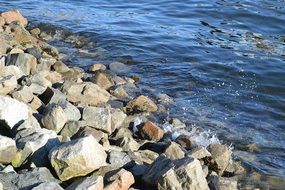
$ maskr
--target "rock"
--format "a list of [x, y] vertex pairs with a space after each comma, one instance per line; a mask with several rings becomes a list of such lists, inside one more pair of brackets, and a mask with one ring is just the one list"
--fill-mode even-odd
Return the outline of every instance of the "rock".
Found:
[[31, 116], [20, 125], [16, 128], [16, 132], [20, 132], [18, 131], [26, 129], [30, 128], [37, 129], [41, 129], [41, 127], [38, 121], [34, 116]]
[[81, 114], [78, 108], [67, 101], [63, 99], [61, 99], [56, 102], [55, 103], [62, 108], [67, 118], [67, 121], [77, 121], [81, 118]]
[[40, 184], [46, 182], [52, 182], [59, 183], [59, 181], [53, 177], [49, 170], [47, 168], [41, 167], [43, 168], [35, 168], [29, 171], [27, 170], [23, 170], [18, 173], [12, 173], [0, 174], [0, 181], [3, 185], [4, 189], [15, 190], [21, 189], [22, 190], [28, 190], [39, 185]]
[[102, 64], [94, 64], [90, 66], [89, 70], [90, 72], [94, 72], [100, 70], [106, 70], [106, 66]]
[[115, 85], [114, 81], [113, 80], [114, 74], [109, 71], [107, 71], [97, 70], [99, 71], [95, 71], [94, 76], [91, 78], [90, 79], [92, 82], [100, 86], [105, 89], [108, 89], [114, 85]]
[[187, 150], [188, 150], [197, 146], [196, 143], [190, 136], [186, 135], [179, 135], [175, 140], [175, 142], [179, 144], [181, 146]]
[[142, 138], [150, 140], [158, 141], [163, 138], [164, 133], [163, 129], [162, 129], [158, 127], [153, 123], [149, 121], [148, 121], [143, 124], [143, 125], [139, 127], [139, 132], [142, 137]]
[[86, 136], [91, 135], [99, 142], [102, 141], [100, 140], [106, 137], [108, 138], [108, 136], [105, 132], [95, 129], [91, 127], [85, 127], [85, 123], [83, 120], [84, 124], [84, 128], [83, 126], [76, 134], [74, 138], [78, 138]]
[[7, 164], [11, 163], [11, 162], [14, 158], [16, 154], [17, 149], [15, 141], [12, 139], [11, 138], [0, 135], [0, 163]]
[[28, 128], [21, 130], [17, 133], [15, 138], [17, 146], [19, 150], [17, 153], [16, 158], [12, 161], [12, 165], [15, 167], [20, 167], [23, 163], [27, 161], [27, 157], [31, 161], [38, 166], [43, 166], [47, 164], [48, 162], [48, 154], [51, 149], [55, 147], [60, 145], [60, 142], [55, 132], [50, 130], [39, 128]]
[[211, 155], [211, 154], [206, 148], [202, 147], [197, 147], [188, 152], [188, 156], [198, 159], [201, 159], [206, 157], [210, 157]]
[[109, 64], [109, 69], [113, 72], [117, 74], [125, 74], [129, 72], [130, 70], [128, 66], [123, 63], [119, 62], [113, 62]]
[[127, 165], [130, 161], [131, 163], [131, 159], [127, 153], [119, 151], [117, 151], [113, 150], [108, 153], [108, 155], [107, 162], [111, 164], [111, 166], [119, 168], [125, 166], [123, 165]]
[[117, 140], [123, 137], [127, 137], [132, 138], [133, 134], [132, 131], [131, 131], [127, 128], [119, 128], [116, 132], [114, 136], [113, 135], [112, 139]]
[[158, 190], [159, 189], [195, 189], [208, 190], [209, 188], [199, 161], [196, 159], [185, 157], [185, 158], [173, 161], [169, 159], [162, 153], [156, 160], [148, 169], [143, 177], [144, 182], [150, 185], [157, 185]]
[[124, 169], [121, 169], [114, 174], [109, 177], [107, 177], [107, 181], [110, 182], [104, 189], [105, 190], [128, 190], [132, 184], [136, 183], [135, 182], [134, 178], [131, 172], [129, 172]]
[[60, 131], [60, 135], [71, 138], [72, 137], [79, 131], [82, 126], [83, 122], [79, 121], [68, 121], [64, 126], [62, 130]]
[[0, 76], [4, 77], [9, 76], [11, 75], [16, 77], [17, 80], [23, 77], [24, 75], [24, 74], [17, 66], [11, 65], [10, 66], [6, 66], [2, 68], [1, 68], [0, 72]]
[[207, 148], [210, 153], [211, 153], [211, 157], [209, 158], [205, 161], [208, 166], [210, 170], [216, 171], [221, 176], [228, 165], [230, 160], [231, 154], [229, 149], [226, 145], [216, 144], [212, 144]]
[[9, 129], [13, 129], [15, 126], [15, 125], [19, 124], [25, 120], [28, 119], [29, 115], [28, 106], [25, 104], [11, 98], [0, 96], [0, 126], [2, 124]]
[[61, 73], [64, 80], [65, 81], [72, 81], [76, 82], [80, 80], [83, 77], [84, 73], [83, 75], [83, 70], [81, 68], [75, 67], [71, 67], [73, 68], [69, 68], [69, 70], [67, 72]]
[[111, 114], [110, 109], [106, 108], [96, 107], [87, 107], [83, 109], [82, 119], [87, 122], [85, 124], [96, 129], [98, 129], [108, 133], [109, 134], [111, 134], [112, 130], [111, 125], [112, 118], [111, 120]]
[[52, 130], [53, 130], [57, 133], [59, 133], [64, 126], [67, 121], [67, 117], [64, 111], [60, 106], [55, 105], [51, 107], [49, 108], [51, 109], [47, 110], [47, 111], [41, 120], [42, 125], [46, 128]]
[[119, 138], [116, 142], [116, 145], [122, 147], [123, 150], [126, 151], [135, 151], [139, 149], [140, 145], [140, 144], [135, 141], [132, 137], [121, 137], [123, 138]]
[[1, 17], [4, 18], [6, 24], [9, 24], [15, 21], [18, 21], [22, 26], [26, 27], [28, 23], [27, 19], [21, 15], [21, 13], [17, 10], [12, 10], [10, 11], [1, 13]]
[[182, 129], [186, 127], [186, 125], [178, 119], [176, 118], [172, 118], [171, 120], [170, 118], [169, 124], [172, 125], [173, 129], [177, 130], [178, 129]]
[[5, 77], [0, 77], [0, 95], [5, 95], [9, 93], [15, 89], [16, 89], [17, 85], [17, 80], [15, 76], [10, 75]]
[[4, 18], [0, 16], [0, 27], [4, 26], [5, 24], [5, 19]]
[[174, 103], [174, 102], [173, 98], [172, 98], [166, 94], [159, 93], [157, 96], [158, 102], [164, 105], [170, 105]]
[[52, 150], [49, 155], [50, 161], [58, 176], [63, 182], [74, 177], [84, 176], [97, 169], [101, 167], [106, 165], [106, 160], [107, 156], [101, 145], [91, 136], [85, 137], [68, 142]]
[[164, 154], [170, 158], [172, 160], [180, 159], [185, 157], [185, 153], [184, 152], [178, 144], [174, 142], [170, 142], [167, 148], [165, 149]]
[[94, 106], [97, 106], [104, 103], [108, 102], [110, 95], [108, 92], [97, 85], [89, 82], [81, 83], [65, 82], [63, 86], [63, 91], [67, 96], [67, 100], [74, 103], [78, 104]]
[[53, 69], [59, 73], [65, 73], [69, 71], [71, 69], [69, 67], [62, 62], [60, 61], [58, 61], [54, 63], [53, 68]]
[[43, 103], [44, 102], [46, 104], [56, 103], [60, 101], [61, 100], [66, 100], [66, 96], [59, 90], [51, 87], [47, 87], [47, 88], [39, 97]]
[[144, 112], [154, 112], [158, 110], [158, 108], [157, 106], [152, 100], [145, 96], [142, 95], [128, 102], [127, 107], [126, 105], [127, 112], [131, 113]]
[[237, 181], [235, 178], [230, 178], [220, 177], [218, 181], [218, 184], [219, 190], [238, 190], [238, 186]]
[[102, 176], [89, 176], [91, 177], [87, 177], [75, 180], [71, 185], [66, 188], [66, 190], [103, 190], [104, 187], [103, 178]]
[[133, 98], [137, 96], [140, 92], [140, 91], [136, 86], [136, 85], [130, 83], [126, 83], [128, 84], [117, 85], [109, 89], [111, 94], [118, 98], [125, 99]]
[[43, 94], [46, 90], [47, 88], [52, 86], [52, 83], [48, 80], [45, 77], [42, 72], [38, 72], [40, 73], [37, 73], [28, 77], [26, 77], [21, 81], [21, 85], [25, 85], [28, 86], [33, 93], [39, 95]]
[[[5, 40], [1, 38], [1, 35], [0, 38], [0, 56], [6, 54], [10, 47]], [[5, 61], [5, 56], [3, 56], [4, 58]], [[0, 27], [1, 29], [1, 25]]]
[[45, 105], [44, 104], [37, 96], [33, 95], [33, 98], [32, 99], [29, 103], [30, 107], [34, 110], [36, 110], [40, 112], [42, 111]]
[[57, 184], [59, 183], [51, 182], [46, 182], [42, 183], [37, 186], [32, 188], [31, 190], [65, 190], [59, 185]]
[[[34, 47], [27, 48], [25, 49], [25, 53], [31, 54], [32, 55], [38, 60], [42, 59], [41, 58], [41, 49], [38, 47], [34, 46]], [[52, 64], [46, 64], [44, 65], [49, 65], [49, 69], [50, 69], [50, 65]]]
[[35, 57], [29, 54], [25, 53], [19, 53], [17, 54], [9, 54], [6, 58], [6, 64], [7, 66], [11, 65], [15, 65], [15, 66], [19, 67], [20, 70], [26, 75], [30, 75], [32, 71], [36, 69], [37, 65], [37, 61]]
[[27, 103], [31, 102], [34, 97], [32, 92], [31, 92], [30, 88], [26, 87], [28, 86], [23, 86], [20, 90], [16, 91], [11, 94], [13, 98], [17, 100], [22, 102]]
[[124, 112], [119, 109], [111, 109], [111, 131], [114, 132], [117, 128], [121, 127], [121, 126], [124, 122], [124, 121], [127, 116]]
[[34, 28], [29, 32], [34, 36], [38, 36], [41, 32], [42, 31], [38, 28]]
[[7, 166], [3, 169], [2, 169], [0, 173], [8, 173], [13, 172], [11, 173], [16, 173], [16, 172], [13, 167], [14, 166], [9, 165]]
[[159, 155], [159, 154], [153, 151], [149, 150], [137, 150], [139, 151], [131, 152], [128, 153], [132, 160], [133, 160], [138, 164], [143, 164], [147, 163], [148, 164], [152, 164], [155, 159], [156, 161], [156, 159]]

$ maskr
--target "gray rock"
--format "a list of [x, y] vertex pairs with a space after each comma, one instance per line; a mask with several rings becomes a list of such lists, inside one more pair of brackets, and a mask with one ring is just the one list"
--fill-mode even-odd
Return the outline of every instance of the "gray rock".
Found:
[[122, 167], [132, 161], [131, 160], [131, 159], [127, 153], [119, 151], [118, 151], [113, 150], [108, 153], [108, 155], [107, 162], [111, 164], [114, 167], [118, 167], [118, 168]]
[[135, 151], [139, 149], [140, 145], [139, 143], [135, 141], [132, 137], [121, 137], [123, 138], [119, 138], [116, 142], [116, 145], [120, 147], [123, 147], [121, 148], [125, 151]]
[[63, 110], [67, 118], [67, 121], [77, 121], [81, 118], [81, 114], [78, 108], [66, 100], [60, 99], [56, 102], [54, 103], [59, 106], [60, 106]]
[[114, 73], [113, 73], [108, 70], [98, 70], [94, 72], [94, 76], [90, 78], [91, 82], [94, 82], [92, 83], [96, 84], [105, 89], [109, 89], [111, 87], [115, 85], [115, 83], [113, 79], [115, 77]]
[[96, 129], [98, 129], [108, 133], [109, 134], [111, 134], [112, 130], [111, 125], [111, 112], [109, 108], [93, 107], [87, 107], [83, 109], [82, 119], [85, 121], [87, 125]]
[[8, 173], [13, 172], [11, 173], [16, 173], [13, 167], [14, 166], [9, 165], [7, 166], [6, 167], [2, 169], [0, 173]]
[[108, 135], [102, 131], [95, 129], [91, 127], [82, 127], [75, 136], [75, 138], [83, 137], [86, 136], [91, 135], [99, 142], [104, 138], [106, 138], [107, 137], [108, 139]]
[[118, 98], [127, 99], [132, 99], [137, 96], [139, 95], [140, 91], [141, 90], [137, 88], [135, 84], [127, 83], [128, 84], [117, 85], [111, 88], [110, 89], [110, 93], [116, 97]]
[[28, 119], [29, 115], [28, 106], [25, 104], [11, 98], [0, 96], [0, 123], [1, 123], [6, 127], [9, 129], [13, 129], [15, 125], [20, 124], [25, 120]]
[[74, 177], [84, 176], [88, 174], [97, 169], [106, 165], [106, 161], [107, 155], [104, 150], [102, 146], [90, 135], [89, 136], [78, 139], [65, 143], [59, 147], [52, 150], [49, 155], [50, 161], [59, 178], [63, 181], [65, 181]]
[[54, 63], [53, 68], [54, 70], [60, 73], [64, 73], [69, 71], [70, 70], [69, 67], [62, 62], [60, 61], [58, 61]]
[[126, 65], [124, 63], [118, 62], [113, 62], [109, 64], [109, 69], [113, 72], [117, 74], [125, 74], [129, 72], [130, 70], [130, 68]]
[[32, 188], [31, 190], [64, 190], [58, 183], [52, 182], [46, 182], [42, 183], [37, 186]]
[[104, 190], [128, 190], [132, 184], [133, 185], [135, 182], [135, 181], [134, 177], [131, 172], [128, 171], [124, 169], [121, 169], [117, 171], [109, 172], [105, 177], [107, 182], [110, 182], [104, 188]]
[[5, 77], [0, 77], [0, 95], [5, 95], [9, 93], [15, 89], [16, 89], [17, 85], [17, 80], [15, 76], [10, 75]]
[[64, 126], [62, 130], [60, 131], [60, 135], [71, 138], [72, 137], [78, 132], [85, 122], [79, 121], [68, 121]]
[[111, 109], [111, 132], [113, 133], [117, 128], [121, 127], [121, 126], [124, 122], [124, 121], [127, 116], [124, 112], [119, 109]]
[[182, 129], [186, 127], [186, 126], [183, 122], [176, 118], [172, 118], [171, 120], [170, 118], [169, 124], [172, 125], [173, 129], [177, 130], [178, 129]]
[[237, 179], [235, 178], [231, 178], [219, 177], [218, 184], [220, 190], [238, 190], [238, 186]]
[[14, 173], [12, 172], [10, 173], [0, 174], [0, 181], [3, 185], [4, 189], [15, 190], [21, 189], [22, 190], [29, 190], [37, 186], [42, 183], [46, 182], [50, 182], [59, 183], [60, 181], [54, 178], [50, 172], [47, 168], [41, 167], [43, 168], [35, 168], [30, 171], [26, 170], [23, 170], [18, 173]]
[[42, 100], [40, 101], [44, 102], [46, 104], [56, 103], [60, 101], [61, 100], [66, 100], [66, 96], [59, 90], [51, 87], [46, 87], [48, 88], [44, 91], [45, 92], [38, 97]]
[[32, 71], [36, 69], [37, 65], [37, 61], [35, 57], [32, 55], [25, 53], [20, 53], [18, 54], [9, 54], [6, 58], [6, 65], [13, 65], [18, 66], [21, 71], [26, 75], [32, 74], [31, 73]]
[[0, 163], [6, 164], [11, 163], [14, 158], [16, 154], [17, 149], [15, 141], [12, 139], [11, 138], [0, 135]]
[[91, 177], [86, 177], [75, 180], [71, 185], [66, 188], [66, 190], [103, 190], [104, 187], [103, 178], [102, 176], [89, 176]]
[[43, 94], [46, 90], [47, 88], [52, 86], [52, 83], [48, 80], [46, 79], [42, 73], [35, 73], [37, 74], [28, 77], [24, 80], [22, 85], [26, 85], [29, 86], [30, 90], [35, 94], [39, 95]]
[[132, 152], [128, 152], [128, 154], [131, 158], [133, 160], [138, 164], [151, 164], [156, 160], [159, 155], [159, 154], [150, 150], [137, 150], [139, 151]]

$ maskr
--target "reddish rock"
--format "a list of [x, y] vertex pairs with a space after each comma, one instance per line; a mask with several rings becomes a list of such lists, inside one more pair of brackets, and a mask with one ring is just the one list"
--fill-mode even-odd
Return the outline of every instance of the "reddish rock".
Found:
[[134, 113], [137, 112], [156, 112], [158, 109], [157, 105], [150, 99], [147, 97], [142, 95], [128, 102], [127, 107], [126, 107], [128, 112]]
[[140, 135], [145, 139], [151, 140], [158, 141], [163, 138], [164, 134], [164, 133], [163, 129], [162, 129], [158, 127], [153, 123], [149, 121], [148, 121], [142, 125], [139, 129]]
[[14, 21], [18, 21], [21, 25], [25, 27], [26, 25], [27, 27], [28, 22], [26, 18], [22, 16], [20, 12], [17, 10], [11, 10], [13, 11], [9, 11], [7, 12], [1, 13], [1, 17], [3, 17], [5, 21], [6, 24], [9, 24], [13, 22]]
[[111, 182], [111, 183], [107, 185], [104, 189], [105, 190], [128, 190], [132, 184], [134, 184], [135, 181], [133, 176], [132, 173], [123, 169], [122, 169], [107, 179], [107, 181]]

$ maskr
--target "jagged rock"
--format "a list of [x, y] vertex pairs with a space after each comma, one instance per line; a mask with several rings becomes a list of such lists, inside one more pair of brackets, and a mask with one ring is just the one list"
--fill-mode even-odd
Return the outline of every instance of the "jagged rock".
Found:
[[94, 72], [98, 70], [106, 70], [106, 66], [102, 64], [94, 64], [90, 66], [89, 70], [90, 72]]
[[140, 91], [136, 86], [135, 84], [127, 83], [128, 84], [117, 85], [111, 88], [110, 89], [110, 93], [113, 95], [118, 98], [124, 99], [125, 98], [133, 98], [137, 96], [140, 92]]
[[197, 147], [188, 152], [188, 156], [198, 159], [201, 159], [206, 157], [210, 157], [211, 155], [211, 154], [206, 148], [202, 147]]
[[36, 69], [37, 65], [37, 61], [35, 57], [29, 54], [25, 53], [20, 53], [16, 54], [9, 54], [6, 58], [6, 65], [14, 65], [18, 67], [25, 75], [27, 75], [31, 74], [32, 71]]
[[207, 148], [210, 153], [211, 153], [211, 157], [209, 157], [206, 159], [206, 163], [209, 167], [210, 170], [214, 170], [215, 171], [221, 176], [228, 165], [230, 160], [231, 154], [229, 149], [226, 145], [216, 144], [212, 144]]
[[[102, 131], [96, 129], [91, 127], [82, 127], [78, 132], [77, 134], [76, 132], [75, 138], [83, 137], [85, 136], [92, 135], [99, 143], [101, 140], [101, 139], [105, 138], [107, 134]], [[85, 126], [85, 121], [84, 124]]]
[[0, 163], [2, 163], [6, 164], [11, 163], [11, 162], [14, 158], [16, 154], [17, 149], [15, 141], [12, 139], [11, 138], [0, 135]]
[[158, 127], [153, 123], [149, 121], [146, 122], [139, 127], [139, 132], [141, 136], [145, 139], [151, 140], [158, 141], [163, 138], [164, 133], [163, 129], [162, 129]]
[[103, 178], [102, 176], [89, 176], [91, 177], [86, 177], [75, 180], [71, 185], [66, 188], [66, 190], [103, 190], [104, 187]]
[[[41, 58], [41, 49], [35, 46], [33, 47], [27, 48], [26, 47], [25, 52], [32, 55], [38, 60], [42, 59]], [[47, 65], [51, 65], [49, 64], [44, 64]], [[50, 66], [49, 67], [50, 69]]]
[[57, 133], [59, 133], [64, 126], [67, 121], [67, 117], [64, 111], [60, 106], [54, 105], [55, 106], [50, 106], [50, 110], [49, 108], [41, 120], [42, 125], [46, 128], [52, 130], [53, 130]]
[[63, 92], [67, 95], [67, 99], [71, 102], [84, 105], [96, 106], [108, 102], [110, 95], [107, 91], [95, 84], [89, 82], [81, 83], [65, 82], [63, 86]]
[[106, 108], [96, 107], [87, 107], [83, 109], [82, 119], [87, 122], [85, 124], [96, 129], [98, 129], [106, 132], [109, 134], [111, 134], [112, 130], [111, 125], [111, 121], [112, 121], [110, 109]]
[[70, 70], [69, 67], [62, 62], [60, 61], [58, 61], [54, 63], [53, 68], [53, 69], [59, 73], [65, 73], [69, 71]]
[[54, 182], [46, 182], [42, 183], [37, 186], [32, 188], [31, 190], [64, 190], [58, 183]]
[[172, 98], [166, 94], [159, 93], [157, 96], [158, 102], [164, 105], [168, 105], [166, 106], [173, 104], [174, 102], [173, 98]]
[[124, 112], [119, 109], [111, 109], [111, 131], [114, 132], [117, 128], [121, 127], [121, 126], [124, 122], [124, 121], [127, 116]]
[[146, 163], [149, 164], [153, 163], [154, 159], [155, 161], [156, 159], [159, 155], [159, 154], [153, 151], [149, 150], [137, 150], [139, 151], [132, 152], [128, 152], [128, 154], [131, 158], [133, 160], [138, 164], [142, 164]]
[[126, 105], [127, 112], [131, 113], [142, 112], [154, 112], [158, 110], [158, 108], [157, 106], [152, 100], [145, 96], [142, 95], [128, 102], [127, 107]]
[[100, 86], [105, 89], [108, 89], [116, 84], [114, 83], [113, 79], [114, 75], [112, 72], [108, 71], [98, 70], [99, 71], [95, 71], [94, 76], [91, 78], [90, 79], [92, 82]]
[[33, 95], [33, 97], [31, 101], [29, 103], [30, 107], [35, 111], [36, 110], [40, 112], [42, 111], [45, 105], [44, 104], [37, 96]]
[[10, 173], [11, 172], [16, 173], [16, 172], [13, 167], [14, 166], [9, 165], [7, 166], [6, 167], [2, 169], [0, 173]]
[[47, 164], [48, 162], [48, 156], [47, 156], [49, 152], [52, 148], [60, 145], [60, 142], [55, 132], [50, 130], [39, 128], [28, 128], [21, 130], [17, 133], [15, 138], [17, 147], [18, 147], [19, 151], [18, 151], [16, 156], [12, 162], [13, 167], [20, 167], [23, 163], [27, 161], [27, 158], [31, 158], [28, 160], [31, 161], [38, 166], [43, 166]]
[[102, 146], [90, 135], [89, 136], [74, 140], [66, 143], [52, 150], [49, 155], [50, 161], [58, 176], [63, 182], [74, 177], [84, 176], [97, 169], [101, 167], [106, 165], [106, 160], [107, 156]]
[[116, 145], [120, 147], [123, 147], [121, 148], [125, 151], [135, 151], [139, 149], [140, 145], [139, 143], [135, 141], [132, 137], [121, 137], [123, 138], [119, 138], [116, 142]]
[[22, 82], [23, 84], [21, 85], [25, 85], [29, 86], [30, 90], [35, 94], [39, 95], [43, 94], [46, 90], [47, 88], [52, 86], [52, 83], [43, 76], [42, 73], [36, 73], [36, 74], [26, 78]]
[[9, 24], [15, 21], [18, 21], [21, 25], [25, 27], [26, 25], [27, 27], [28, 22], [26, 18], [22, 16], [20, 12], [17, 10], [13, 10], [9, 11], [1, 13], [1, 17], [4, 18], [6, 24]]
[[218, 184], [218, 186], [219, 190], [238, 190], [238, 188], [237, 179], [233, 178], [231, 178], [219, 177]]
[[9, 93], [15, 89], [16, 89], [17, 85], [17, 80], [15, 76], [10, 75], [5, 77], [0, 77], [0, 95], [5, 95]]
[[19, 124], [25, 120], [28, 119], [29, 115], [28, 106], [25, 104], [11, 98], [0, 96], [0, 127], [2, 123], [6, 128], [13, 129], [16, 124]]
[[184, 152], [178, 144], [174, 142], [170, 142], [167, 148], [165, 149], [164, 154], [170, 158], [172, 160], [180, 159], [184, 157], [185, 157], [185, 153]]
[[61, 99], [54, 103], [62, 108], [67, 118], [67, 121], [77, 121], [81, 118], [81, 114], [78, 108], [67, 101], [62, 99]]
[[7, 53], [11, 54], [15, 54], [24, 53], [24, 51], [22, 49], [18, 48], [14, 48], [12, 49]]
[[197, 146], [196, 143], [190, 136], [186, 135], [179, 135], [175, 140], [175, 142], [179, 144], [181, 146], [187, 150], [188, 150]]
[[35, 168], [29, 171], [27, 170], [22, 170], [18, 173], [12, 173], [14, 172], [2, 174], [0, 172], [0, 181], [3, 185], [4, 189], [15, 190], [20, 190], [18, 189], [25, 190], [29, 190], [37, 186], [42, 183], [47, 182], [52, 182], [59, 183], [60, 181], [54, 178], [50, 172], [47, 168], [41, 167], [43, 168]]
[[38, 121], [34, 116], [31, 116], [20, 125], [16, 128], [17, 133], [18, 131], [30, 128], [37, 129], [41, 129], [41, 127]]
[[132, 184], [134, 184], [135, 181], [133, 176], [131, 172], [127, 171], [124, 169], [120, 169], [120, 170], [113, 174], [108, 174], [111, 176], [106, 178], [107, 182], [109, 182], [109, 184], [103, 189], [106, 190], [128, 190]]
[[178, 190], [187, 189], [195, 189], [208, 190], [209, 188], [199, 161], [195, 159], [188, 157], [181, 159], [173, 161], [168, 158], [162, 153], [156, 160], [148, 169], [143, 177], [144, 182], [150, 185], [157, 185], [157, 189], [180, 189]]
[[178, 129], [182, 129], [186, 127], [186, 126], [183, 122], [176, 118], [172, 118], [171, 120], [170, 118], [169, 124], [172, 125], [173, 129], [176, 129], [174, 130]]
[[122, 167], [132, 161], [131, 160], [131, 159], [127, 153], [119, 151], [118, 151], [113, 150], [108, 153], [108, 155], [107, 162], [111, 164], [114, 167], [118, 167], [118, 168]]
[[53, 103], [56, 103], [60, 101], [61, 100], [66, 100], [66, 96], [59, 90], [51, 87], [46, 87], [48, 88], [44, 91], [45, 92], [38, 97], [46, 104], [51, 103], [49, 104]]
[[17, 66], [11, 65], [10, 66], [6, 66], [1, 68], [0, 72], [0, 76], [5, 77], [12, 75], [12, 76], [16, 77], [17, 80], [23, 77], [24, 75], [24, 74]]
[[27, 103], [31, 102], [33, 98], [34, 97], [32, 92], [31, 92], [30, 88], [29, 88], [25, 86], [23, 87], [19, 90], [14, 92], [11, 94], [13, 98], [17, 100], [22, 102]]
[[83, 75], [83, 70], [81, 68], [75, 67], [71, 67], [73, 68], [69, 68], [69, 70], [67, 72], [61, 73], [64, 80], [65, 81], [72, 81], [77, 82], [82, 78], [84, 74]]
[[71, 138], [72, 137], [78, 132], [85, 122], [79, 121], [68, 121], [64, 126], [62, 130], [60, 131], [60, 135]]

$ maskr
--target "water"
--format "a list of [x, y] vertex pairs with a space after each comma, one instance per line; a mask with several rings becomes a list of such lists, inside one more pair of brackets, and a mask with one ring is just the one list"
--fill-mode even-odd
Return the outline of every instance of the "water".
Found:
[[[133, 72], [141, 77], [140, 87], [151, 93], [164, 92], [175, 98], [176, 104], [170, 109], [170, 115], [179, 117], [190, 125], [215, 132], [219, 138], [226, 143], [233, 144], [235, 155], [264, 175], [272, 175], [285, 179], [285, 8], [285, 0], [260, 1], [201, 0], [185, 1], [162, 0], [154, 1], [90, 0], [72, 1], [42, 0], [12, 1], [0, 0], [0, 10], [16, 8], [31, 20], [32, 24], [47, 23], [67, 31], [73, 32], [96, 44], [84, 47], [80, 54], [75, 50], [69, 47], [61, 48], [70, 56], [69, 60], [71, 64], [86, 66], [99, 60], [106, 63], [120, 56], [131, 56], [135, 64], [130, 66]], [[257, 148], [250, 152], [244, 147], [251, 144]], [[104, 53], [94, 55], [99, 50]]]

